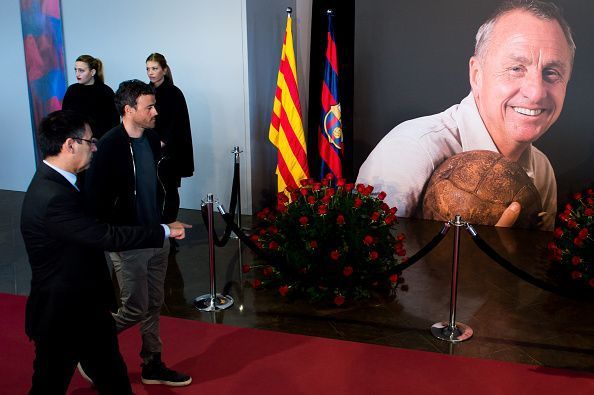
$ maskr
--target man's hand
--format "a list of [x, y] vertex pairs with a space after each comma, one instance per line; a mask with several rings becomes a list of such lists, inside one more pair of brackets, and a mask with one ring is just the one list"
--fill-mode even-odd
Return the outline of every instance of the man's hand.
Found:
[[521, 211], [521, 205], [517, 202], [512, 202], [505, 210], [498, 221], [494, 226], [505, 227], [512, 227], [515, 223], [518, 218]]
[[176, 239], [176, 240], [180, 240], [185, 238], [185, 229], [190, 228], [192, 228], [192, 225], [186, 224], [179, 221], [174, 222], [166, 225], [170, 228], [170, 237]]

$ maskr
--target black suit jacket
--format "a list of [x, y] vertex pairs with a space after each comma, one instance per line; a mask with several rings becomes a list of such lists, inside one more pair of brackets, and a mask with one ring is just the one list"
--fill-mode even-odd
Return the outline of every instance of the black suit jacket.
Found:
[[158, 225], [149, 228], [135, 227], [115, 227], [98, 221], [85, 213], [81, 194], [60, 174], [42, 162], [30, 183], [24, 199], [21, 216], [21, 228], [32, 271], [31, 290], [26, 307], [26, 332], [30, 338], [52, 334], [58, 334], [77, 327], [77, 323], [85, 322], [115, 306], [115, 298], [109, 271], [104, 256], [106, 250], [118, 251], [137, 248], [162, 247], [164, 240], [164, 229]]

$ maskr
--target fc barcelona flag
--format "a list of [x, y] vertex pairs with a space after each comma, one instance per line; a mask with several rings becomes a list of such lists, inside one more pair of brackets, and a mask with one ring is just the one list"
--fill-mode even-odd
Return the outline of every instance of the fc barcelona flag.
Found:
[[278, 188], [278, 192], [282, 192], [288, 187], [297, 189], [300, 180], [310, 177], [307, 162], [305, 137], [302, 120], [297, 80], [297, 76], [291, 25], [292, 21], [289, 8], [286, 28], [277, 80], [277, 84], [269, 133], [269, 139], [278, 151], [278, 160], [276, 169]]
[[342, 166], [341, 161], [343, 149], [343, 138], [341, 118], [341, 111], [338, 90], [338, 63], [334, 38], [333, 19], [333, 14], [331, 10], [328, 11], [328, 21], [327, 44], [325, 58], [324, 75], [321, 92], [321, 115], [320, 124], [318, 130], [318, 146], [321, 162], [320, 178], [326, 177], [327, 173], [331, 173], [337, 178], [342, 178]]

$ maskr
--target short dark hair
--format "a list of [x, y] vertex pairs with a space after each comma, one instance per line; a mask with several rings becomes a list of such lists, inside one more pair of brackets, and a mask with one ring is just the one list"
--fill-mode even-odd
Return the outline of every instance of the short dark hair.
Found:
[[155, 90], [152, 86], [137, 79], [130, 80], [123, 81], [119, 86], [114, 99], [116, 107], [120, 115], [124, 116], [124, 109], [126, 105], [136, 108], [138, 96], [147, 95], [155, 95]]
[[88, 118], [80, 113], [68, 110], [59, 110], [51, 113], [42, 119], [37, 131], [37, 143], [42, 155], [44, 159], [48, 157], [55, 156], [59, 154], [65, 141], [69, 138], [77, 137], [78, 138], [83, 138], [85, 130], [85, 125], [89, 124]]

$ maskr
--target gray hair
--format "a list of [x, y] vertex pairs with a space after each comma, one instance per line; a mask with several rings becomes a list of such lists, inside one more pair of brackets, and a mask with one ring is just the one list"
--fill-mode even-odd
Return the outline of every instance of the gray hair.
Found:
[[535, 0], [510, 0], [503, 3], [494, 13], [479, 29], [476, 35], [476, 41], [474, 54], [478, 59], [483, 59], [487, 49], [495, 23], [505, 14], [518, 10], [527, 12], [540, 19], [558, 22], [564, 34], [571, 52], [571, 65], [575, 55], [576, 46], [573, 39], [570, 26], [564, 18], [559, 7], [552, 3]]

